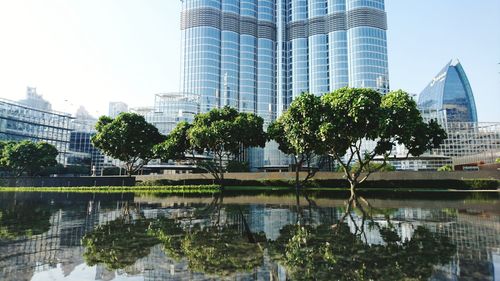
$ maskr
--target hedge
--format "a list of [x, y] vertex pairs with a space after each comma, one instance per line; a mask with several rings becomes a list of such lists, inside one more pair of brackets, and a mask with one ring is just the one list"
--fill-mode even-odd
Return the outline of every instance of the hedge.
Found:
[[[442, 190], [446, 189], [469, 190], [496, 190], [499, 186], [499, 181], [490, 179], [467, 179], [465, 180], [379, 180], [367, 181], [360, 186], [360, 188], [392, 188], [396, 189], [400, 188], [423, 189], [437, 189]], [[295, 184], [294, 180], [250, 180], [224, 179], [224, 186], [264, 186], [293, 187]], [[162, 179], [160, 180], [153, 180], [136, 183], [140, 186], [158, 186], [195, 185], [204, 185], [217, 184], [213, 179], [197, 179], [175, 180]], [[343, 179], [316, 179], [308, 182], [307, 187], [342, 188], [349, 188], [349, 184], [347, 180]]]

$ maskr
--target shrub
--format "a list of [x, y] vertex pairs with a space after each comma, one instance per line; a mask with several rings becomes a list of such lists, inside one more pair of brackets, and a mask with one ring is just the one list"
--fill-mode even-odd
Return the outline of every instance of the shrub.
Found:
[[445, 165], [443, 166], [438, 168], [437, 171], [439, 172], [452, 171], [454, 170], [452, 165]]
[[250, 167], [248, 162], [244, 161], [243, 162], [235, 160], [231, 160], [227, 163], [226, 170], [228, 172], [250, 172]]
[[[378, 180], [366, 181], [359, 187], [374, 189], [380, 188], [399, 189], [446, 189], [469, 190], [497, 190], [500, 181], [488, 179], [472, 179], [470, 180]], [[225, 186], [248, 186], [293, 187], [295, 182], [283, 179], [271, 180], [250, 180], [224, 179]], [[175, 180], [162, 179], [142, 182], [136, 184], [142, 186], [168, 186], [191, 185], [211, 185], [215, 181], [211, 179], [197, 179]], [[320, 187], [327, 188], [348, 188], [350, 183], [345, 179], [313, 179], [306, 186], [316, 188]]]

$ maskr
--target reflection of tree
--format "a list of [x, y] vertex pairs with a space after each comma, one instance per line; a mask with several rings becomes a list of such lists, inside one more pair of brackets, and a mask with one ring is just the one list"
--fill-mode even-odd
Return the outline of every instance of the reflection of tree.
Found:
[[139, 259], [148, 255], [152, 246], [159, 243], [158, 238], [148, 235], [149, 220], [141, 220], [130, 222], [123, 217], [104, 225], [99, 226], [92, 232], [83, 237], [82, 243], [85, 247], [84, 257], [87, 264], [91, 266], [100, 263], [104, 263], [108, 269], [120, 269], [133, 264]]
[[15, 239], [24, 236], [29, 236], [41, 234], [49, 230], [50, 226], [50, 218], [52, 214], [50, 209], [39, 206], [14, 205], [4, 209], [0, 209], [0, 239]]
[[244, 271], [248, 271], [261, 265], [263, 261], [263, 253], [258, 244], [248, 242], [248, 240], [242, 236], [240, 231], [234, 226], [226, 226], [221, 228], [218, 227], [196, 228], [183, 239], [182, 244], [182, 248], [192, 270], [215, 275], [226, 276], [236, 272]]
[[[179, 218], [188, 222], [193, 227], [187, 230], [182, 228], [179, 222], [165, 218], [159, 219], [151, 224], [150, 233], [159, 239], [163, 244], [165, 252], [171, 257], [177, 260], [186, 258], [191, 270], [205, 273], [210, 275], [227, 276], [237, 272], [248, 271], [261, 265], [263, 261], [263, 252], [260, 245], [255, 241], [262, 241], [266, 239], [257, 237], [250, 232], [240, 209], [226, 206], [223, 209], [223, 194], [219, 193], [214, 196], [213, 200], [207, 207], [196, 210], [191, 216]], [[242, 228], [222, 218], [223, 213], [240, 215], [241, 220], [244, 221]], [[204, 227], [199, 224], [193, 224], [193, 220], [205, 222], [209, 225]]]
[[[308, 225], [290, 225], [283, 228], [277, 241], [270, 243], [270, 254], [287, 268], [292, 280], [426, 280], [431, 276], [435, 265], [448, 263], [453, 255], [455, 246], [451, 244], [447, 237], [436, 234], [421, 226], [415, 229], [411, 240], [403, 240], [389, 220], [389, 215], [385, 216], [389, 226], [382, 226], [373, 219], [370, 214], [388, 214], [383, 210], [374, 210], [367, 201], [360, 197], [352, 196], [348, 202], [345, 214], [336, 225], [320, 225], [316, 227]], [[371, 244], [367, 243], [366, 229], [377, 230], [384, 242], [379, 244]], [[353, 213], [362, 213], [362, 220], [357, 220], [353, 217]], [[350, 223], [345, 222], [348, 218]]]
[[149, 230], [149, 234], [155, 237], [162, 243], [163, 249], [167, 254], [170, 257], [177, 261], [181, 259], [183, 255], [182, 246], [182, 241], [185, 234], [179, 223], [176, 220], [167, 218], [160, 218], [151, 223]]
[[[175, 219], [167, 218], [148, 219], [142, 218], [132, 221], [131, 207], [125, 206], [119, 219], [100, 226], [83, 238], [85, 249], [84, 257], [88, 265], [103, 263], [110, 269], [118, 269], [134, 264], [138, 259], [148, 255], [151, 247], [157, 244], [162, 244], [163, 249], [168, 256], [178, 261], [185, 258], [189, 264], [191, 270], [205, 273], [210, 275], [227, 276], [237, 272], [248, 271], [259, 266], [263, 263], [263, 251], [257, 241], [262, 241], [266, 238], [258, 238], [245, 227], [246, 236], [239, 226], [220, 219], [223, 213], [238, 211], [244, 221], [240, 209], [223, 209], [222, 204], [223, 198], [220, 193], [207, 208], [197, 210], [188, 216]], [[193, 220], [207, 222], [209, 226], [203, 227], [199, 224], [194, 224]], [[182, 228], [181, 221], [188, 222], [189, 228]]]

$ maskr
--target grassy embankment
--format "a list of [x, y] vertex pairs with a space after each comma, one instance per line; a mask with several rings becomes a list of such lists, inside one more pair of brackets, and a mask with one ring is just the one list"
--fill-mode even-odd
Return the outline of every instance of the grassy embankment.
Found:
[[[92, 193], [122, 193], [126, 192], [143, 193], [168, 193], [175, 194], [179, 193], [206, 194], [214, 193], [220, 191], [220, 186], [212, 183], [214, 181], [207, 179], [199, 179], [197, 180], [184, 180], [180, 181], [162, 180], [138, 182], [136, 186], [102, 186], [80, 187], [0, 187], [0, 192], [59, 192]], [[499, 184], [499, 180], [483, 179], [476, 179], [472, 180], [410, 180], [388, 181], [370, 181], [360, 186], [359, 190], [374, 191], [400, 191], [404, 192], [411, 191], [433, 192], [452, 191], [498, 191]], [[225, 190], [230, 191], [264, 191], [274, 192], [290, 190], [294, 188], [294, 182], [282, 180], [248, 180], [244, 181], [238, 180], [227, 180], [225, 183]], [[313, 191], [344, 191], [348, 189], [347, 181], [343, 180], [313, 180], [308, 184], [307, 189]]]
[[145, 193], [173, 193], [171, 194], [180, 193], [212, 193], [220, 191], [220, 186], [216, 185], [178, 185], [176, 186], [103, 186], [81, 187], [0, 187], [0, 192], [63, 192], [86, 193], [124, 193], [131, 192], [138, 193], [136, 192]]

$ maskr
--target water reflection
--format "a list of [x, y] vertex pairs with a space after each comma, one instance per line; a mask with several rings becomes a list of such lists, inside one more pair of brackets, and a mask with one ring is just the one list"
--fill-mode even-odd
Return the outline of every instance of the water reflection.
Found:
[[123, 195], [61, 194], [40, 193], [36, 194], [20, 194], [0, 193], [0, 280], [44, 280], [50, 276], [51, 280], [210, 280], [216, 279], [247, 280], [494, 280], [494, 272], [499, 267], [493, 261], [500, 256], [500, 226], [498, 197], [495, 193], [489, 198], [472, 198], [465, 195], [457, 200], [430, 200], [401, 198], [386, 200], [365, 196], [346, 197], [336, 194], [282, 194], [278, 196], [225, 194], [203, 197], [159, 197]]
[[[450, 263], [455, 252], [455, 247], [447, 236], [437, 233], [433, 233], [428, 229], [422, 226], [415, 227], [410, 238], [405, 238], [399, 233], [399, 229], [391, 220], [391, 213], [396, 210], [385, 210], [372, 207], [366, 199], [353, 195], [347, 202], [343, 216], [334, 224], [321, 224], [317, 226], [300, 222], [308, 220], [300, 216], [298, 224], [282, 227], [280, 238], [271, 243], [273, 257], [279, 262], [287, 267], [291, 280], [427, 280], [433, 275], [435, 265], [444, 265]], [[375, 220], [375, 216], [380, 216], [379, 220]], [[311, 200], [307, 198], [310, 205]]]

